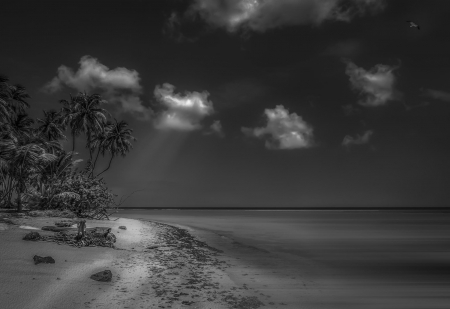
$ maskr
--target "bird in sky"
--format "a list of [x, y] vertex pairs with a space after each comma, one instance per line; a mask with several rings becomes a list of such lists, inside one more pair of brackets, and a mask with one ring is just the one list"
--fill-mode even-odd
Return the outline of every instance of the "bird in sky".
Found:
[[416, 27], [419, 31], [420, 29], [419, 25], [411, 21], [407, 21], [410, 25], [410, 27]]

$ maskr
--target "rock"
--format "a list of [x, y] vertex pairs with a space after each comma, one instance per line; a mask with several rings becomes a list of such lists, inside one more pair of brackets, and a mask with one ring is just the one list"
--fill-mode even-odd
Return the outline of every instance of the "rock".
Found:
[[112, 279], [112, 272], [109, 270], [105, 270], [101, 272], [99, 272], [90, 276], [90, 278], [97, 281], [106, 282], [110, 282]]
[[27, 234], [23, 237], [23, 240], [29, 240], [36, 241], [40, 239], [40, 234], [36, 232], [31, 232]]
[[126, 226], [119, 226], [119, 229], [127, 230]]
[[35, 265], [41, 263], [53, 263], [51, 264], [55, 263], [55, 260], [51, 257], [50, 256], [44, 257], [39, 256], [35, 255], [33, 258]]

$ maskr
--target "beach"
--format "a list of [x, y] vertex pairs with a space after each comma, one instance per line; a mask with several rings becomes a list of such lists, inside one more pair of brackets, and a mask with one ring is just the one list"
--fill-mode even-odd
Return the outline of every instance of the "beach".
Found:
[[[450, 286], [448, 214], [361, 213], [315, 212], [310, 213], [198, 211], [158, 211], [122, 210], [111, 221], [87, 220], [87, 227], [109, 227], [117, 238], [116, 248], [88, 247], [76, 248], [51, 242], [22, 241], [23, 236], [32, 230], [23, 228], [48, 226], [61, 218], [13, 218], [14, 224], [0, 223], [0, 243], [3, 249], [0, 253], [0, 302], [3, 308], [310, 308], [448, 308], [450, 303], [448, 292]], [[113, 273], [112, 282], [98, 282], [88, 278], [93, 274], [108, 269]], [[33, 264], [34, 254], [54, 257], [55, 264]], [[125, 231], [118, 226], [127, 226]]]
[[[52, 242], [26, 241], [21, 239], [30, 231], [37, 231], [41, 234], [53, 233], [37, 230], [62, 218], [34, 218], [26, 217], [12, 218], [6, 223], [1, 223], [0, 242], [2, 249], [0, 255], [1, 264], [0, 269], [0, 302], [2, 308], [182, 308], [257, 308], [267, 306], [271, 308], [286, 308], [283, 302], [275, 303], [268, 294], [252, 287], [255, 279], [249, 268], [237, 259], [225, 255], [220, 251], [194, 239], [184, 231], [164, 224], [122, 218], [112, 221], [87, 220], [87, 227], [109, 227], [117, 238], [116, 249], [101, 247], [85, 247], [77, 248]], [[98, 282], [90, 279], [90, 275], [107, 269], [113, 273], [112, 282]], [[54, 257], [55, 264], [34, 264], [33, 255]], [[245, 270], [247, 274], [238, 278], [237, 274]], [[127, 230], [120, 230], [118, 226], [126, 226]], [[210, 235], [203, 235], [211, 241]]]

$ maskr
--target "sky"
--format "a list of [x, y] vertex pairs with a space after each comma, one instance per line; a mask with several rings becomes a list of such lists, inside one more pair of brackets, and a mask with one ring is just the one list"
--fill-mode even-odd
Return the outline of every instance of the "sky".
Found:
[[[128, 156], [115, 158], [109, 171], [103, 174], [108, 185], [119, 197], [140, 189], [121, 206], [135, 207], [357, 207], [448, 206], [450, 201], [450, 36], [450, 1], [326, 0], [75, 0], [2, 0], [0, 73], [25, 86], [31, 96], [29, 116], [43, 118], [43, 110], [60, 109], [59, 101], [81, 91], [100, 94], [107, 101], [102, 105], [117, 118], [127, 122], [137, 140]], [[87, 157], [83, 138], [78, 138], [75, 145], [81, 159]], [[110, 156], [105, 156], [99, 164], [99, 171], [107, 166]], [[71, 138], [68, 131], [65, 149], [71, 150]], [[407, 20], [416, 23], [421, 28], [411, 27]]]

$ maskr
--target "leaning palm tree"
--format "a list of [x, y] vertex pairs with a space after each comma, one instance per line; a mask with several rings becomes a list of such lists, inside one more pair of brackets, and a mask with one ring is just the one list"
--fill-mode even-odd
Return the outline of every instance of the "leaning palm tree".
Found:
[[108, 151], [111, 155], [111, 157], [107, 168], [97, 175], [97, 177], [108, 170], [114, 157], [119, 154], [125, 157], [126, 153], [130, 151], [133, 147], [132, 146], [131, 141], [138, 141], [131, 134], [134, 130], [127, 128], [128, 124], [124, 121], [117, 122], [115, 118], [115, 123], [110, 126], [107, 132], [106, 138], [103, 144], [104, 149]]
[[102, 129], [102, 130], [93, 134], [92, 133], [91, 142], [91, 146], [93, 150], [92, 149], [93, 153], [97, 147], [97, 153], [95, 159], [90, 168], [91, 169], [90, 173], [90, 177], [93, 177], [94, 172], [98, 157], [101, 152], [103, 157], [105, 154], [106, 149], [105, 147], [105, 143], [108, 137], [109, 131], [110, 133], [113, 129], [113, 124], [109, 121], [108, 120]]
[[37, 132], [45, 136], [48, 141], [56, 141], [60, 139], [67, 139], [63, 133], [64, 127], [62, 121], [61, 115], [57, 111], [53, 110], [48, 111], [48, 112], [44, 110], [44, 119], [37, 119], [37, 121], [41, 125], [37, 128]]

